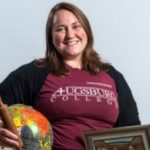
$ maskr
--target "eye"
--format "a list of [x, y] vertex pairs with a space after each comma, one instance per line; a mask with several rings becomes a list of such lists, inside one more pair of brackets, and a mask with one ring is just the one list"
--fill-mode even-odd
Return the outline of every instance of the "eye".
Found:
[[64, 27], [58, 27], [58, 29], [57, 27], [55, 31], [58, 32], [66, 32], [66, 28]]
[[75, 24], [74, 26], [73, 24], [73, 29], [77, 29], [81, 27], [81, 25], [79, 24]]

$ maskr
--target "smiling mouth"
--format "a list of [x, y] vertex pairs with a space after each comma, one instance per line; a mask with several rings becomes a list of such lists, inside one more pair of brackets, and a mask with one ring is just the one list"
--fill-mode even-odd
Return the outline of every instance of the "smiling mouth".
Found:
[[72, 46], [76, 45], [79, 41], [77, 40], [75, 41], [68, 41], [63, 43], [68, 46]]

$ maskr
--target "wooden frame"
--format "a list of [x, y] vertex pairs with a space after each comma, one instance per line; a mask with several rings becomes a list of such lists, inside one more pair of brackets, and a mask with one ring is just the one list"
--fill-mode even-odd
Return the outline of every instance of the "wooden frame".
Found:
[[84, 134], [84, 138], [86, 149], [87, 150], [150, 150], [150, 125], [139, 125], [135, 126], [132, 126], [115, 128], [101, 131], [93, 131], [85, 132]]

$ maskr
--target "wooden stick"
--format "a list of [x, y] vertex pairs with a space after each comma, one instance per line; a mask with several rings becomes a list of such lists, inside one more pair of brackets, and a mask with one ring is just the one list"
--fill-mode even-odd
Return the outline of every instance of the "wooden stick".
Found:
[[4, 124], [4, 128], [8, 129], [9, 130], [15, 134], [20, 138], [18, 140], [19, 144], [19, 148], [18, 146], [17, 150], [22, 150], [22, 142], [21, 137], [20, 137], [14, 122], [13, 119], [14, 118], [12, 118], [7, 105], [2, 102], [2, 98], [0, 96], [0, 116]]

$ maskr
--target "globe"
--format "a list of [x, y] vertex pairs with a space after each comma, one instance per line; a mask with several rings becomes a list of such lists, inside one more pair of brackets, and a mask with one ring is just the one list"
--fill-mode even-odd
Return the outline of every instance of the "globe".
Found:
[[53, 139], [52, 133], [52, 129], [51, 125], [44, 115], [43, 115], [39, 112], [31, 107], [24, 105], [20, 104], [17, 104], [9, 106], [9, 109], [12, 116], [15, 124], [18, 130], [23, 143], [22, 150], [51, 150]]

